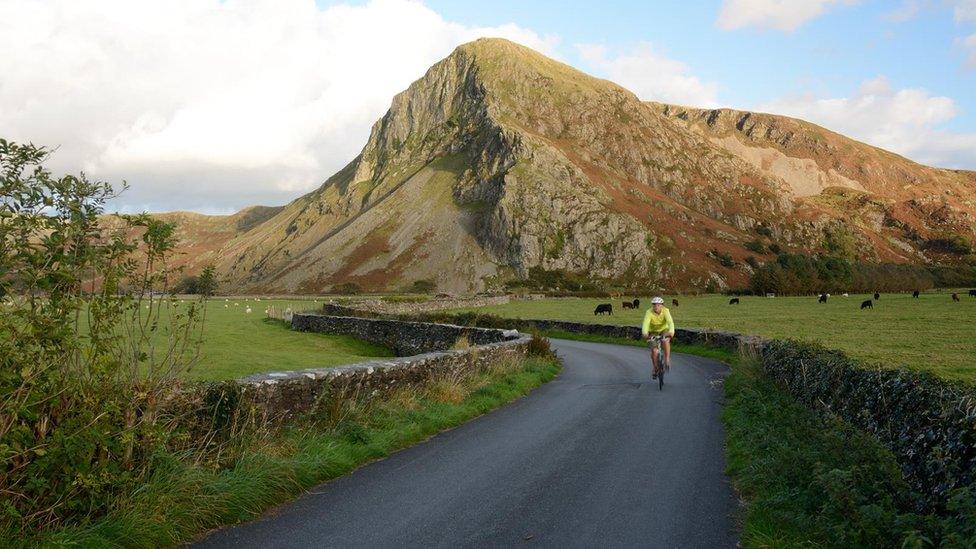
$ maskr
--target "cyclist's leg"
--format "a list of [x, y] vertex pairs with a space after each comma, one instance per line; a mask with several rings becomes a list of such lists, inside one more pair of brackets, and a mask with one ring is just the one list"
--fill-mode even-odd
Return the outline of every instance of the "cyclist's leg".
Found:
[[664, 363], [667, 369], [671, 368], [670, 367], [671, 349], [671, 342], [670, 338], [668, 338], [663, 340], [663, 345], [665, 357]]
[[651, 345], [651, 355], [652, 375], [652, 379], [656, 379], [658, 372], [658, 349], [657, 345]]

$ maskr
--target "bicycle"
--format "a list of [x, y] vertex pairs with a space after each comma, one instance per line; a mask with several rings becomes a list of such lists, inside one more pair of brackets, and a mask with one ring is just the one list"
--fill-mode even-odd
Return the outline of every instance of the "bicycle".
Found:
[[658, 351], [657, 356], [658, 365], [652, 363], [652, 367], [657, 374], [657, 376], [659, 383], [659, 390], [663, 390], [664, 379], [664, 374], [669, 368], [669, 364], [666, 363], [665, 354], [663, 347], [663, 342], [666, 338], [671, 339], [667, 336], [658, 334], [659, 335], [653, 335], [648, 338], [649, 346], [653, 348], [655, 345]]

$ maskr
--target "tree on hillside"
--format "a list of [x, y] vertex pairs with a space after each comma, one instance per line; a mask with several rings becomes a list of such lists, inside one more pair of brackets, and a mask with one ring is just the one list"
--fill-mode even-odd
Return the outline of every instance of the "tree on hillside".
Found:
[[217, 289], [218, 285], [215, 266], [211, 264], [204, 267], [198, 280], [198, 294], [205, 296], [213, 296]]

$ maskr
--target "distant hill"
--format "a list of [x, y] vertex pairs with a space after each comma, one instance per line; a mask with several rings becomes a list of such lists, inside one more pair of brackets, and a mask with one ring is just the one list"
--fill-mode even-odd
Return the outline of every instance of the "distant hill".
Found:
[[441, 291], [467, 293], [526, 275], [530, 267], [577, 272], [590, 277], [678, 289], [745, 285], [751, 268], [746, 258], [770, 259], [771, 249], [818, 253], [828, 250], [860, 259], [905, 262], [954, 261], [956, 257], [930, 242], [951, 234], [973, 240], [976, 209], [976, 173], [930, 168], [797, 119], [725, 109], [707, 110], [645, 102], [617, 84], [590, 76], [522, 46], [500, 39], [482, 39], [460, 46], [394, 99], [391, 108], [375, 125], [361, 154], [317, 189], [280, 208], [250, 208], [232, 216], [160, 214], [182, 222], [184, 260], [191, 270], [214, 261], [228, 288], [253, 292], [321, 292], [346, 282], [377, 290], [401, 288], [417, 280], [433, 280]]

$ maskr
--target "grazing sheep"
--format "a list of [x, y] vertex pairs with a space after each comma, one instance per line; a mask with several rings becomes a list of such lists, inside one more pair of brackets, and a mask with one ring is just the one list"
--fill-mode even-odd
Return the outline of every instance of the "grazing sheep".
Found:
[[637, 298], [636, 297], [633, 301], [633, 308], [635, 309], [639, 308], [640, 304], [640, 300]]
[[594, 315], [602, 314], [606, 313], [607, 314], [612, 315], [612, 304], [607, 303], [605, 304], [598, 304], [594, 311]]
[[729, 300], [729, 305], [739, 304], [740, 303], [740, 299], [738, 298], [733, 298]]
[[969, 289], [968, 295], [971, 297], [976, 297], [976, 289], [971, 289], [970, 291]]
[[625, 309], [633, 309], [635, 308], [632, 302], [625, 301], [623, 302], [622, 303], [622, 308]]
[[880, 296], [880, 294], [879, 293], [875, 293], [874, 296], [874, 300], [879, 300]]
[[250, 314], [252, 311], [250, 307], [247, 307], [245, 311], [245, 313]]
[[847, 293], [843, 293], [842, 296], [846, 298], [847, 297], [849, 297], [849, 294]]
[[919, 290], [914, 290], [912, 296], [914, 298], [918, 299], [920, 294]]
[[951, 296], [953, 301], [955, 302], [959, 302], [960, 300], [960, 299], [957, 293], [952, 293]]
[[677, 299], [672, 299], [672, 304], [674, 307], [678, 307], [679, 305], [679, 303]]
[[868, 308], [873, 309], [873, 304], [871, 300], [866, 300], [860, 304], [862, 305], [860, 306], [861, 310]]
[[818, 299], [818, 303], [827, 303], [828, 295], [826, 294], [820, 294], [819, 298]]

